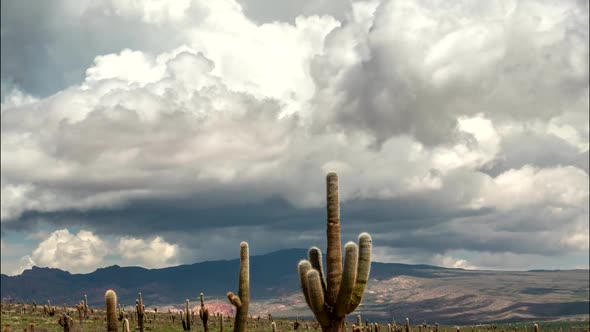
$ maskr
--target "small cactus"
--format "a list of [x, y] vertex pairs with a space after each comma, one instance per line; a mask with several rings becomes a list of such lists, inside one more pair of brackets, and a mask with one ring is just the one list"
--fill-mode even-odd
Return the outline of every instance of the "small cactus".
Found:
[[338, 178], [336, 173], [330, 172], [327, 177], [327, 273], [324, 277], [324, 270], [322, 264], [322, 255], [319, 248], [313, 246], [309, 251], [307, 260], [302, 260], [298, 265], [301, 286], [306, 302], [314, 314], [324, 332], [341, 332], [344, 328], [345, 316], [355, 310], [360, 303], [369, 277], [371, 258], [372, 239], [368, 233], [360, 233], [358, 246], [354, 242], [350, 242], [345, 245], [345, 258], [343, 267], [341, 245], [339, 199], [338, 194]]
[[248, 315], [249, 299], [249, 250], [248, 243], [242, 242], [240, 245], [240, 262], [239, 285], [239, 289], [237, 297], [232, 291], [227, 293], [228, 300], [236, 307], [236, 313], [234, 327], [234, 332], [246, 332]]
[[118, 332], [117, 308], [117, 296], [114, 290], [108, 290], [105, 294], [106, 311], [107, 327], [107, 332]]
[[144, 332], [144, 323], [145, 305], [143, 304], [142, 295], [141, 293], [138, 294], [138, 298], [136, 301], [136, 308], [137, 318], [139, 329], [140, 332]]
[[66, 313], [61, 313], [58, 322], [59, 325], [63, 327], [63, 331], [66, 332], [70, 332], [73, 325], [73, 319]]
[[124, 318], [126, 319], [123, 319], [123, 332], [130, 332], [130, 328], [128, 319]]
[[126, 313], [125, 313], [123, 305], [119, 305], [118, 317], [118, 321], [123, 321], [126, 317]]
[[199, 316], [203, 323], [204, 328], [204, 332], [208, 332], [209, 331], [208, 327], [208, 323], [209, 313], [207, 306], [204, 303], [204, 294], [200, 292], [200, 300], [201, 306], [199, 310]]
[[181, 313], [181, 318], [183, 329], [183, 331], [190, 331], [191, 329], [191, 319], [190, 304], [189, 299], [185, 299], [185, 311]]

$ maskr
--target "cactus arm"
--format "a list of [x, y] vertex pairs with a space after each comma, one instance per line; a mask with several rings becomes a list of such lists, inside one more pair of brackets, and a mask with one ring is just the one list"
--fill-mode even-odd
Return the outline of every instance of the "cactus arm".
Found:
[[316, 318], [322, 327], [326, 327], [330, 326], [331, 322], [329, 315], [326, 309], [324, 293], [321, 284], [319, 272], [314, 269], [312, 269], [307, 272], [306, 276], [308, 291], [308, 295], [310, 302], [310, 307]]
[[359, 236], [359, 251], [357, 273], [357, 278], [348, 309], [348, 313], [353, 312], [357, 308], [360, 303], [369, 278], [371, 262], [372, 241], [371, 236], [367, 233], [361, 233]]
[[130, 332], [129, 322], [127, 318], [123, 319], [123, 331], [126, 332]]
[[327, 287], [326, 300], [329, 306], [334, 306], [338, 295], [342, 274], [342, 255], [341, 248], [340, 225], [339, 197], [338, 190], [338, 177], [336, 173], [330, 172], [327, 176], [326, 187], [327, 185]]
[[117, 296], [114, 291], [109, 289], [105, 294], [106, 313], [107, 321], [107, 332], [118, 332], [117, 308]]
[[306, 276], [308, 271], [312, 270], [312, 266], [309, 261], [305, 260], [301, 260], [299, 264], [298, 265], [298, 269], [300, 278], [300, 282], [303, 294], [306, 302], [309, 307], [310, 307], [310, 302], [308, 292], [308, 288], [307, 280]]
[[229, 302], [235, 306], [236, 308], [240, 308], [242, 306], [240, 298], [232, 292], [228, 292], [227, 295]]
[[327, 290], [325, 278], [323, 264], [322, 254], [320, 249], [314, 246], [308, 251], [308, 257], [309, 261], [311, 264], [312, 268], [316, 269], [319, 272], [324, 293], [326, 293]]
[[345, 246], [345, 259], [342, 278], [337, 300], [334, 309], [335, 315], [339, 317], [344, 317], [351, 302], [351, 297], [356, 284], [358, 259], [359, 253], [357, 245], [353, 242], [348, 242]]

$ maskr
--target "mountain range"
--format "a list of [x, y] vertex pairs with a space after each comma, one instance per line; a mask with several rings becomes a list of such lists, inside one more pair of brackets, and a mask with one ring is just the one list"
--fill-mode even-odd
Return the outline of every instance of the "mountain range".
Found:
[[[416, 322], [421, 321], [459, 324], [588, 316], [590, 308], [590, 278], [588, 270], [483, 271], [444, 268], [435, 266], [372, 262], [370, 280], [361, 306], [357, 310], [363, 317], [388, 321], [410, 317]], [[145, 306], [180, 307], [186, 298], [195, 301], [201, 292], [205, 293], [209, 302], [217, 308], [224, 308], [227, 302], [225, 293], [237, 290], [239, 259], [202, 262], [158, 269], [112, 266], [84, 274], [73, 274], [59, 269], [34, 267], [16, 276], [1, 275], [1, 295], [4, 300], [9, 299], [41, 303], [51, 300], [52, 304], [76, 304], [87, 294], [90, 306], [103, 306], [105, 290], [111, 288], [117, 291], [120, 304], [129, 305], [134, 303], [138, 292], [142, 292]], [[308, 255], [306, 249], [288, 249], [250, 258], [252, 314], [261, 314], [271, 311], [274, 316], [311, 317], [299, 289], [297, 262]]]

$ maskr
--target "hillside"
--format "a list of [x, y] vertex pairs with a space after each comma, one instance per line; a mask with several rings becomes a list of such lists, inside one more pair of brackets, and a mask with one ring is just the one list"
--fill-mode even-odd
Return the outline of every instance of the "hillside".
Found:
[[[413, 265], [386, 263], [373, 263], [370, 282], [362, 306], [357, 310], [366, 316], [387, 320], [395, 318], [400, 321], [407, 316], [419, 321], [423, 320], [454, 323], [532, 319], [547, 319], [577, 315], [587, 315], [589, 311], [589, 270], [545, 271], [472, 271], [423, 265]], [[43, 302], [49, 299], [56, 304], [75, 304], [87, 293], [90, 305], [102, 306], [104, 293], [107, 288], [117, 289], [120, 303], [128, 305], [134, 303], [138, 291], [142, 292], [144, 300], [149, 306], [160, 306], [181, 304], [186, 297], [195, 300], [200, 292], [204, 292], [215, 306], [223, 308], [227, 291], [236, 289], [239, 259], [203, 262], [160, 269], [114, 266], [103, 268], [87, 274], [73, 274], [57, 269], [34, 267], [17, 276], [1, 275], [1, 297], [20, 300]], [[306, 316], [311, 314], [304, 304], [300, 294], [296, 266], [299, 260], [307, 255], [305, 249], [291, 249], [251, 257], [251, 295], [253, 300], [252, 313], [261, 313], [270, 310], [276, 316]]]

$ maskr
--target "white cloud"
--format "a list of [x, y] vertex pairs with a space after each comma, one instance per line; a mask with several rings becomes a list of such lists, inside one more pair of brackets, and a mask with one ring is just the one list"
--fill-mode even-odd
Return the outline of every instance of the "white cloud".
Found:
[[[31, 254], [22, 256], [16, 265], [7, 263], [6, 266], [17, 266], [8, 271], [2, 273], [18, 274], [33, 266], [57, 268], [74, 273], [84, 273], [91, 272], [100, 267], [115, 264], [126, 266], [140, 265], [150, 268], [156, 268], [174, 265], [179, 263], [180, 249], [178, 245], [166, 242], [162, 237], [158, 236], [148, 239], [125, 237], [103, 239], [89, 231], [82, 230], [75, 234], [71, 233], [67, 228], [50, 232], [40, 232], [31, 238], [38, 238], [44, 234], [46, 234]], [[12, 251], [22, 252], [28, 248], [16, 246]], [[9, 249], [2, 239], [2, 249]], [[9, 257], [4, 255], [2, 260]]]
[[39, 99], [31, 95], [24, 92], [17, 88], [14, 88], [4, 97], [0, 106], [0, 110], [2, 111], [7, 108], [10, 108], [22, 106], [33, 103], [39, 100]]
[[157, 236], [151, 240], [146, 241], [146, 240], [134, 238], [122, 238], [120, 239], [117, 247], [120, 255], [127, 260], [138, 263], [145, 267], [154, 268], [173, 265], [178, 263], [178, 245], [167, 243], [159, 236]]
[[437, 266], [452, 268], [471, 269], [478, 269], [478, 267], [470, 264], [467, 260], [453, 257], [448, 255], [437, 254], [432, 258], [432, 262]]
[[21, 260], [22, 268], [27, 268], [34, 265], [38, 266], [60, 268], [74, 273], [81, 272], [91, 272], [102, 263], [104, 257], [108, 251], [108, 246], [99, 237], [88, 231], [81, 230], [76, 234], [72, 234], [66, 229], [55, 231], [47, 238], [38, 245], [31, 255], [24, 256]]
[[587, 213], [588, 209], [585, 206], [589, 199], [589, 191], [588, 174], [578, 168], [570, 166], [541, 169], [525, 165], [522, 169], [513, 169], [499, 175], [483, 187], [482, 205], [492, 206], [502, 209], [511, 209], [526, 206], [543, 206], [557, 209], [576, 208]]

